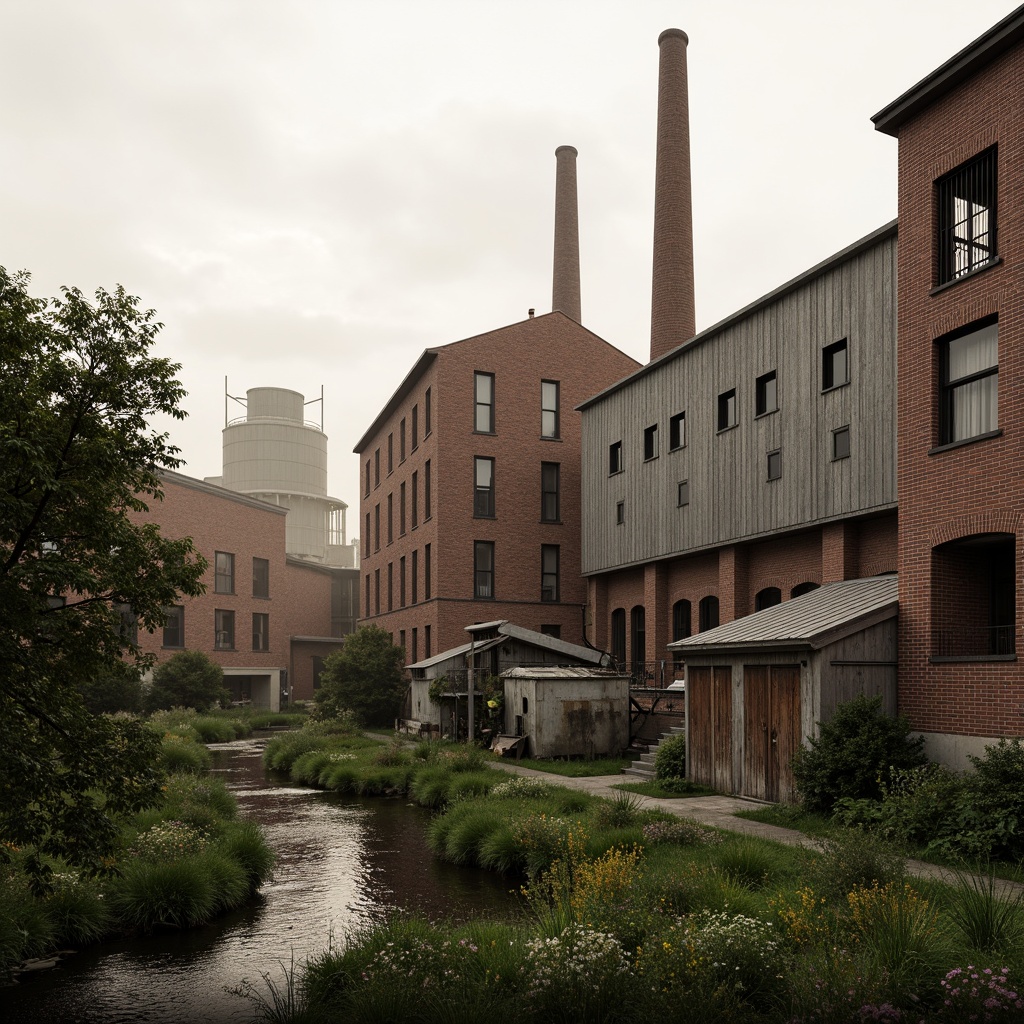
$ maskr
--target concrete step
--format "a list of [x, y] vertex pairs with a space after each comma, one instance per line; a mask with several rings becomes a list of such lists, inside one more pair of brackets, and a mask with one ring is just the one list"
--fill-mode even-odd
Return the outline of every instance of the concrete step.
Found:
[[640, 768], [635, 765], [623, 769], [622, 774], [633, 776], [648, 781], [653, 780], [655, 776], [653, 771]]

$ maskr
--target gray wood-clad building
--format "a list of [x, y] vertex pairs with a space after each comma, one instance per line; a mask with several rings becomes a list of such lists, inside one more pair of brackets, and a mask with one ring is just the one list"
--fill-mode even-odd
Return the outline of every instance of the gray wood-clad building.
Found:
[[824, 583], [896, 569], [896, 386], [896, 225], [891, 222], [582, 404], [582, 571], [588, 578], [593, 641], [634, 666], [664, 659], [666, 644], [696, 631], [698, 601], [712, 601], [703, 625], [708, 628]]
[[860, 695], [881, 696], [886, 712], [896, 714], [898, 589], [895, 575], [832, 583], [811, 593], [670, 645], [686, 659], [687, 772], [692, 779], [722, 791], [773, 801], [796, 801], [790, 761], [806, 736], [817, 736], [818, 723], [829, 719], [839, 704]]

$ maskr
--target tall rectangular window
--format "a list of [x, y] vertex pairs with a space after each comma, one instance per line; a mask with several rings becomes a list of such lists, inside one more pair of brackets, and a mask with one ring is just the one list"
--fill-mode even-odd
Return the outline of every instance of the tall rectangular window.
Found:
[[387, 472], [389, 476], [393, 471], [393, 434], [389, 432], [387, 443]]
[[559, 545], [541, 545], [541, 600], [547, 602], [557, 602], [559, 598]]
[[494, 459], [486, 457], [474, 457], [474, 517], [481, 518], [494, 518], [495, 512], [494, 463]]
[[258, 598], [269, 598], [269, 584], [270, 564], [269, 560], [254, 557], [252, 561], [252, 571], [253, 579], [252, 596]]
[[609, 449], [609, 475], [613, 475], [623, 470], [622, 454], [622, 440], [610, 444]]
[[387, 608], [388, 612], [392, 612], [394, 605], [394, 562], [389, 562], [387, 566]]
[[736, 426], [738, 422], [738, 414], [736, 390], [731, 389], [718, 396], [717, 427], [718, 431], [723, 431]]
[[541, 522], [560, 522], [560, 463], [543, 462], [541, 466], [541, 489], [542, 495]]
[[430, 436], [432, 430], [432, 395], [431, 388], [427, 387], [424, 396], [424, 437]]
[[411, 557], [411, 600], [413, 604], [418, 603], [418, 550], [413, 550]]
[[367, 557], [370, 555], [371, 547], [371, 515], [368, 510], [365, 514], [364, 548], [364, 556]]
[[375, 614], [379, 615], [381, 609], [380, 574], [380, 568], [374, 570], [374, 606]]
[[688, 480], [678, 481], [677, 490], [677, 507], [682, 507], [689, 504], [690, 494], [689, 484]]
[[778, 411], [778, 401], [777, 374], [775, 370], [756, 378], [755, 414], [759, 416]]
[[780, 479], [782, 474], [782, 462], [780, 450], [775, 450], [767, 453], [767, 477], [768, 481]]
[[850, 426], [846, 426], [838, 428], [832, 432], [832, 460], [836, 461], [848, 458], [850, 457]]
[[369, 458], [365, 465], [365, 495], [369, 496], [371, 488], [371, 464]]
[[685, 412], [681, 412], [672, 416], [669, 421], [670, 445], [670, 450], [675, 450], [684, 447], [686, 443], [685, 418]]
[[432, 489], [431, 460], [427, 459], [424, 465], [424, 520], [431, 519]]
[[490, 599], [494, 597], [494, 542], [476, 541], [474, 545], [474, 597], [478, 599]]
[[617, 525], [623, 525], [625, 520], [624, 504], [624, 500], [620, 500], [616, 504], [615, 512]]
[[541, 436], [545, 438], [560, 438], [559, 408], [559, 381], [541, 381]]
[[399, 608], [406, 608], [406, 559], [403, 555], [399, 561]]
[[264, 652], [269, 650], [269, 614], [263, 613], [252, 613], [252, 650]]
[[424, 658], [431, 658], [431, 626], [428, 624], [424, 626]]
[[475, 404], [475, 410], [474, 431], [482, 433], [495, 433], [494, 396], [494, 375], [490, 373], [476, 372], [474, 376]]
[[163, 647], [180, 648], [185, 646], [184, 631], [184, 606], [171, 606], [164, 609], [165, 614], [162, 643]]
[[400, 420], [399, 439], [400, 462], [404, 462], [406, 459], [406, 420], [404, 417]]
[[381, 533], [380, 524], [380, 504], [376, 503], [374, 510], [374, 551], [380, 551], [380, 537]]
[[365, 576], [365, 589], [364, 606], [363, 610], [364, 614], [368, 616], [370, 613], [370, 606], [371, 608], [370, 599], [371, 594], [370, 587], [370, 575], [368, 572]]
[[824, 347], [822, 351], [822, 391], [848, 384], [850, 379], [849, 373], [848, 350], [847, 339], [843, 339], [831, 345]]
[[430, 600], [432, 595], [431, 556], [431, 544], [426, 544], [424, 548], [424, 596], [426, 600]]
[[658, 425], [654, 424], [645, 428], [643, 432], [644, 461], [647, 461], [658, 457]]
[[234, 582], [234, 554], [218, 551], [215, 554], [215, 593], [230, 594], [235, 593]]
[[215, 633], [214, 648], [221, 650], [233, 650], [235, 645], [234, 638], [235, 625], [234, 611], [229, 610], [215, 609]]
[[419, 518], [418, 503], [418, 471], [414, 471], [411, 480], [411, 526], [414, 530], [418, 525]]
[[982, 326], [972, 325], [940, 340], [941, 383], [940, 410], [941, 443], [952, 443], [995, 431], [998, 426], [998, 323], [990, 321]]
[[418, 405], [413, 405], [411, 412], [411, 434], [410, 439], [412, 451], [416, 451], [419, 443], [418, 424]]
[[387, 497], [387, 542], [389, 545], [393, 543], [393, 493], [389, 493]]
[[996, 148], [992, 147], [938, 180], [936, 184], [938, 215], [938, 284], [948, 283], [989, 263], [996, 254]]
[[399, 530], [400, 536], [405, 535], [406, 531], [406, 485], [403, 481], [400, 485], [399, 500]]
[[381, 460], [380, 457], [380, 449], [376, 448], [374, 454], [374, 481], [375, 487], [380, 485]]
[[411, 654], [412, 662], [415, 663], [418, 659], [418, 631], [417, 627], [413, 627], [411, 631], [412, 642], [411, 643]]

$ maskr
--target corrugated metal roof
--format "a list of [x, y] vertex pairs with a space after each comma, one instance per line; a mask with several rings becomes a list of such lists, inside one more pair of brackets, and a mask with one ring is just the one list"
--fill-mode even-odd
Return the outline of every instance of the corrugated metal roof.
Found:
[[623, 675], [612, 668], [579, 666], [535, 666], [533, 667], [516, 667], [505, 670], [501, 674], [502, 678], [557, 679], [566, 679], [616, 677]]
[[760, 647], [800, 647], [819, 649], [829, 643], [896, 615], [898, 611], [898, 588], [896, 575], [885, 575], [828, 584], [802, 596], [668, 645], [669, 649], [693, 653], [716, 650], [742, 650]]

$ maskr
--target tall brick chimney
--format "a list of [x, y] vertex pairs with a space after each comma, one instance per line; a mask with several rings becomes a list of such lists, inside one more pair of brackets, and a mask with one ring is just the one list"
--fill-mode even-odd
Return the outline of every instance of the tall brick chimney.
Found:
[[581, 321], [578, 209], [576, 165], [577, 151], [573, 146], [563, 145], [556, 149], [556, 178], [552, 310], [562, 312], [577, 322]]
[[659, 35], [660, 54], [658, 102], [651, 335], [650, 357], [652, 361], [695, 335], [695, 310], [686, 52], [688, 38], [681, 29], [669, 28]]

